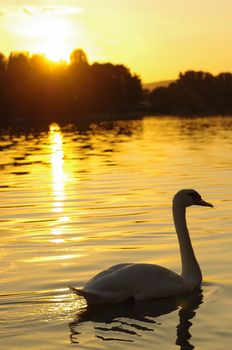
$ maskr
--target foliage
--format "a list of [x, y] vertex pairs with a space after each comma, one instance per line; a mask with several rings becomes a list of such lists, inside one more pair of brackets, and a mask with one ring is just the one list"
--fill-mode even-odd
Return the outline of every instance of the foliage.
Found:
[[216, 76], [206, 72], [188, 71], [180, 74], [178, 79], [166, 87], [159, 87], [150, 92], [142, 90], [140, 78], [136, 75], [132, 75], [129, 69], [123, 65], [115, 65], [111, 63], [102, 64], [98, 63], [89, 64], [87, 56], [82, 49], [76, 49], [71, 54], [69, 64], [65, 62], [54, 63], [50, 61], [43, 55], [31, 55], [21, 52], [11, 53], [8, 59], [0, 52], [0, 122], [40, 123], [80, 121], [90, 116], [94, 119], [99, 116], [108, 118], [126, 112], [144, 109], [149, 112], [167, 114], [232, 114], [232, 73], [222, 73]]
[[43, 55], [35, 55], [31, 56], [26, 53], [13, 53], [7, 58], [0, 54], [0, 117], [1, 121], [13, 121], [48, 122], [52, 121], [67, 122], [81, 118], [83, 118], [87, 115], [102, 113], [115, 113], [127, 111], [136, 108], [142, 96], [142, 91], [141, 82], [138, 76], [130, 73], [129, 69], [122, 65], [114, 65], [110, 63], [102, 64], [97, 63], [89, 64], [84, 50], [77, 49], [71, 53], [69, 65], [65, 62], [53, 63], [45, 58]]
[[216, 76], [205, 72], [188, 71], [184, 74], [180, 73], [179, 77], [175, 82], [170, 84], [168, 87], [160, 87], [155, 89], [148, 95], [148, 99], [151, 110], [157, 113], [198, 114], [213, 114], [217, 113], [222, 114], [232, 114], [232, 73], [222, 73]]

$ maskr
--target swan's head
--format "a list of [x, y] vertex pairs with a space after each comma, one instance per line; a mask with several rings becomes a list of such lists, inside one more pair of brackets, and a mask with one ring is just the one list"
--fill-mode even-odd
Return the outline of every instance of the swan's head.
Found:
[[183, 189], [176, 193], [173, 199], [173, 203], [177, 203], [182, 206], [187, 207], [193, 205], [204, 206], [209, 207], [213, 207], [213, 205], [203, 200], [200, 194], [196, 191], [192, 189]]

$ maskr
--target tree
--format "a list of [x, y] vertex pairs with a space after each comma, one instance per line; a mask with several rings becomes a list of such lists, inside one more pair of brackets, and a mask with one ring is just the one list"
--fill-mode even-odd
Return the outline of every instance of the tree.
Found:
[[0, 54], [0, 108], [1, 116], [10, 117], [12, 121], [17, 120], [26, 120], [32, 122], [68, 121], [96, 113], [104, 113], [112, 111], [118, 112], [135, 108], [142, 94], [141, 82], [138, 76], [131, 74], [129, 69], [123, 65], [115, 65], [111, 63], [99, 64], [100, 63], [89, 64], [85, 52], [81, 49], [77, 49], [72, 52], [69, 64], [63, 62], [59, 63], [53, 63], [47, 59], [42, 55], [35, 55], [31, 56], [27, 53], [11, 53], [8, 59]]
[[232, 73], [222, 73], [215, 77], [212, 74], [205, 72], [188, 71], [184, 73], [180, 73], [179, 77], [176, 81], [165, 88], [158, 88], [151, 92], [149, 97], [152, 108], [155, 112], [162, 113], [185, 113], [189, 114], [222, 113], [230, 113], [232, 110]]
[[85, 52], [81, 49], [76, 49], [71, 53], [70, 58], [71, 65], [88, 65], [88, 60]]

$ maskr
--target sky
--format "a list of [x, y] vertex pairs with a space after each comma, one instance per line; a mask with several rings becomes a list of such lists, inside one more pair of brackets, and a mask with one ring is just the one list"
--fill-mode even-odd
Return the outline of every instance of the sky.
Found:
[[42, 53], [52, 60], [57, 61], [61, 59], [68, 60], [71, 52], [76, 48], [82, 48], [86, 53], [90, 63], [97, 62], [109, 62], [126, 65], [132, 72], [138, 74], [144, 83], [166, 80], [176, 79], [179, 73], [190, 69], [207, 71], [213, 74], [232, 71], [232, 0], [72, 0], [62, 1], [56, 0], [48, 1], [36, 0], [32, 1], [2, 0], [0, 4], [0, 52], [7, 56], [14, 51], [27, 51], [31, 53]]

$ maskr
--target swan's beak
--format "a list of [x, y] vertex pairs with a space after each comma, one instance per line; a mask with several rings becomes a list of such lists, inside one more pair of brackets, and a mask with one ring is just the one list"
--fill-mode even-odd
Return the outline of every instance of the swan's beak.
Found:
[[212, 207], [213, 209], [213, 205], [212, 204], [207, 202], [202, 199], [201, 200], [199, 204], [201, 206]]

